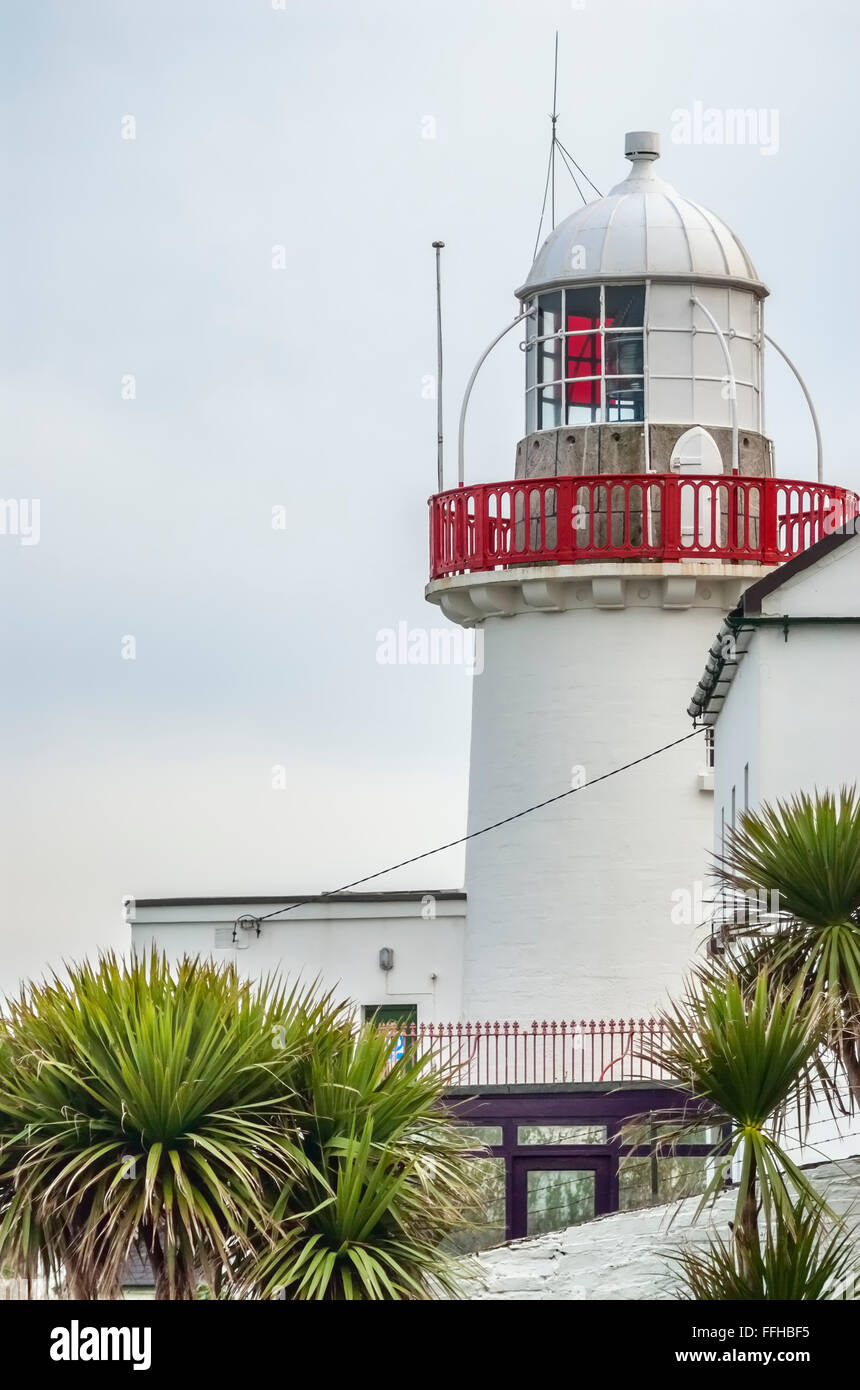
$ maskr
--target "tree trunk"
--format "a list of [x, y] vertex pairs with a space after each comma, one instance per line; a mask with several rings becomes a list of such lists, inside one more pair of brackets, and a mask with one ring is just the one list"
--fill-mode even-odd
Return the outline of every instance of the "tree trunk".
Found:
[[753, 1153], [741, 1210], [740, 1227], [738, 1234], [739, 1253], [742, 1263], [748, 1275], [752, 1274], [752, 1257], [758, 1253], [760, 1240], [758, 1222], [757, 1175], [757, 1162]]

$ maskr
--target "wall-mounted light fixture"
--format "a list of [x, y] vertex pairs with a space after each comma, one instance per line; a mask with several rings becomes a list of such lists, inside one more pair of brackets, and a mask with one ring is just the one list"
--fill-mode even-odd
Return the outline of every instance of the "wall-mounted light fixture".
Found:
[[386, 947], [380, 949], [378, 959], [380, 969], [386, 972], [392, 971], [394, 964], [394, 952], [392, 948]]

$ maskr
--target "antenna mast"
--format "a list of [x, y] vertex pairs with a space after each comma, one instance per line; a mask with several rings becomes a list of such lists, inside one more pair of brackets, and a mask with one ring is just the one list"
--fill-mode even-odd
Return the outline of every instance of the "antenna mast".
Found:
[[437, 473], [438, 493], [444, 491], [443, 463], [443, 409], [442, 386], [443, 359], [442, 338], [441, 281], [440, 253], [446, 243], [440, 240], [432, 243], [436, 259], [436, 311], [437, 333], [437, 372], [436, 389], [437, 411]]
[[551, 175], [551, 216], [552, 230], [555, 226], [555, 152], [557, 141], [556, 128], [558, 116], [557, 105], [558, 50], [558, 30], [555, 34], [554, 55], [553, 100], [553, 106], [551, 118], [551, 151], [550, 155]]

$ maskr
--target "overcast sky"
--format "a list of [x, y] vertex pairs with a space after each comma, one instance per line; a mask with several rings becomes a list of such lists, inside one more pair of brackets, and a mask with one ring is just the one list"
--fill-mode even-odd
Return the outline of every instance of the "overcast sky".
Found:
[[[736, 229], [771, 289], [767, 327], [805, 371], [823, 421], [829, 478], [858, 485], [856, 104], [858, 23], [854, 3], [512, 0], [343, 0], [44, 0], [3, 5], [2, 499], [40, 499], [39, 544], [0, 534], [3, 770], [0, 815], [0, 990], [66, 957], [125, 942], [120, 897], [322, 891], [463, 832], [471, 681], [461, 668], [378, 666], [378, 630], [444, 622], [424, 601], [427, 496], [435, 484], [435, 409], [424, 380], [435, 371], [433, 238], [445, 239], [446, 431], [453, 442], [462, 386], [479, 352], [510, 316], [532, 258], [548, 148], [553, 32], [560, 29], [559, 129], [564, 142], [603, 191], [624, 176], [623, 132], [648, 127], [664, 133], [660, 174]], [[522, 357], [513, 334], [487, 366], [475, 394], [466, 461], [471, 480], [510, 477], [522, 424]], [[672, 113], [695, 105], [778, 111], [779, 150], [671, 143]], [[779, 361], [768, 361], [768, 422], [782, 475], [814, 477], [814, 440], [800, 395]], [[376, 886], [459, 886], [462, 858], [452, 852]], [[573, 184], [559, 178], [559, 216], [580, 205]]]

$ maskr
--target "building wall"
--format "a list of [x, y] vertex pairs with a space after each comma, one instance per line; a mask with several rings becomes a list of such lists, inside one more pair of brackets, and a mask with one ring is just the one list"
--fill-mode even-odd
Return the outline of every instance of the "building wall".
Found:
[[[854, 694], [860, 687], [860, 625], [790, 625], [787, 638], [781, 626], [757, 628], [747, 653], [740, 660], [715, 727], [715, 847], [719, 846], [721, 816], [731, 817], [731, 789], [735, 786], [738, 809], [743, 806], [743, 767], [749, 763], [750, 808], [805, 790], [837, 788], [844, 783], [860, 782], [860, 741], [856, 736]], [[860, 536], [793, 576], [763, 599], [761, 617], [860, 616]]]
[[[369, 902], [314, 902], [303, 904], [282, 918], [263, 922], [259, 940], [253, 934], [239, 933], [245, 948], [216, 946], [216, 929], [229, 929], [240, 914], [260, 916], [277, 908], [277, 901], [211, 902], [182, 906], [138, 904], [132, 924], [132, 944], [142, 950], [154, 944], [175, 960], [186, 954], [210, 955], [217, 960], [233, 959], [243, 976], [258, 977], [277, 970], [290, 980], [309, 983], [318, 977], [322, 985], [361, 1005], [417, 1005], [419, 1022], [452, 1021], [461, 1015], [462, 944], [466, 902], [462, 894], [448, 898], [415, 893], [407, 901]], [[382, 946], [394, 948], [394, 969], [382, 971], [377, 960]]]
[[[739, 662], [715, 727], [714, 853], [720, 854], [723, 822], [731, 824], [733, 789], [737, 815], [745, 808], [744, 779], [748, 767], [750, 810], [805, 791], [837, 789], [843, 784], [860, 783], [860, 743], [856, 735], [855, 694], [860, 688], [860, 625], [789, 625], [787, 638], [781, 626], [757, 628], [747, 652]], [[762, 600], [762, 617], [860, 615], [860, 540], [854, 539], [790, 578]], [[825, 1106], [815, 1106], [803, 1144], [796, 1127], [790, 1129], [788, 1147], [798, 1161], [809, 1163], [856, 1152], [859, 1138], [834, 1122]]]
[[[468, 926], [465, 951], [463, 1008], [466, 1018], [497, 1019], [648, 1017], [679, 982], [698, 938], [692, 922], [679, 921], [672, 895], [701, 879], [711, 839], [712, 797], [698, 788], [705, 757], [703, 740], [694, 739], [651, 761], [472, 841], [467, 848]], [[592, 779], [690, 731], [682, 713], [721, 615], [718, 598], [708, 590], [710, 605], [674, 611], [659, 607], [658, 587], [638, 582], [630, 606], [614, 611], [582, 604], [581, 608], [485, 620], [484, 673], [474, 681], [469, 830], [480, 828], [569, 787], [577, 775]]]
[[733, 789], [735, 814], [746, 808], [747, 794], [750, 808], [758, 804], [761, 773], [762, 737], [761, 703], [762, 699], [761, 656], [758, 635], [736, 670], [730, 696], [723, 709], [714, 731], [714, 853], [721, 853], [723, 828], [732, 824]]
[[781, 631], [771, 629], [757, 634], [762, 675], [761, 765], [758, 801], [787, 797], [800, 790], [837, 788], [844, 783], [860, 782], [860, 742], [857, 738], [854, 693], [860, 690], [860, 630], [835, 627], [791, 628], [787, 643]]

